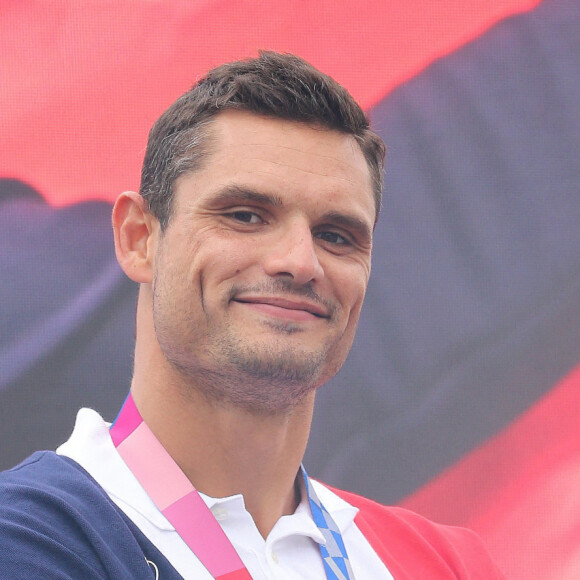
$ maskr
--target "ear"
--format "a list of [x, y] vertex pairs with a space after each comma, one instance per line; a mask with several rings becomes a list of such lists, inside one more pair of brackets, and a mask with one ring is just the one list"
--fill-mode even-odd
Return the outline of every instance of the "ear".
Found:
[[116, 257], [122, 269], [129, 278], [138, 283], [151, 283], [153, 276], [153, 261], [159, 227], [159, 221], [147, 210], [145, 200], [136, 192], [124, 192], [118, 198], [114, 206], [112, 217]]

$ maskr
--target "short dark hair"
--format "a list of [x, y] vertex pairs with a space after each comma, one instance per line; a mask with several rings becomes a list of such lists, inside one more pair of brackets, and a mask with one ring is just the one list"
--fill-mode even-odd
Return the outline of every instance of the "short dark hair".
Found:
[[208, 153], [207, 142], [207, 125], [209, 120], [226, 109], [240, 109], [261, 115], [310, 124], [353, 135], [358, 143], [367, 162], [372, 177], [377, 219], [381, 206], [385, 144], [370, 128], [367, 116], [344, 87], [297, 56], [262, 50], [258, 57], [224, 64], [211, 70], [173, 104], [158, 120], [151, 129], [142, 170], [140, 193], [164, 229], [168, 224], [171, 214], [174, 185], [178, 178], [199, 168], [203, 159]]

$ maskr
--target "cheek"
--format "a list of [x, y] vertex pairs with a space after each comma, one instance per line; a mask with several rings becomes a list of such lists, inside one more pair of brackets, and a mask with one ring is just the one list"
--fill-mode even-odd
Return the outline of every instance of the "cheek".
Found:
[[342, 308], [344, 339], [348, 342], [352, 342], [356, 331], [366, 291], [366, 277], [361, 277], [357, 278], [351, 277], [350, 279], [344, 278], [339, 290], [340, 294], [337, 296]]
[[256, 283], [256, 274], [254, 268], [258, 259], [250, 247], [246, 244], [234, 243], [236, 244], [223, 243], [219, 240], [215, 240], [211, 243], [203, 244], [192, 258], [191, 274], [200, 286], [206, 301], [211, 302], [218, 300], [223, 300], [233, 283], [240, 283], [243, 278], [248, 278], [245, 283]]
[[345, 309], [351, 310], [354, 313], [359, 312], [362, 305], [366, 291], [368, 280], [368, 268], [364, 268], [362, 264], [355, 267], [349, 268], [342, 267], [337, 269], [336, 274], [333, 278], [335, 291], [339, 301]]
[[208, 275], [220, 278], [229, 277], [240, 271], [245, 269], [255, 261], [250, 251], [237, 245], [233, 245], [226, 247], [214, 247], [209, 255], [206, 256], [200, 263], [200, 267], [207, 271]]

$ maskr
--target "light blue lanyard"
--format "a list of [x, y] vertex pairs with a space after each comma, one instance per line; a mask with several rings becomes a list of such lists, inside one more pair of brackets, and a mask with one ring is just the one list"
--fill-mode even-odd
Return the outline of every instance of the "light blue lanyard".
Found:
[[325, 544], [319, 544], [320, 551], [322, 556], [327, 577], [330, 580], [355, 580], [347, 553], [340, 531], [329, 513], [320, 501], [303, 466], [301, 468], [306, 488], [312, 514], [315, 523], [323, 534], [325, 538]]

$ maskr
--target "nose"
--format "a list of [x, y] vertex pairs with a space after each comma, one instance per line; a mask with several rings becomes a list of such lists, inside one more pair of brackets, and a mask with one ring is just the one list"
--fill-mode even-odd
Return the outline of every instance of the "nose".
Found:
[[274, 277], [290, 276], [297, 285], [302, 285], [322, 279], [324, 275], [324, 271], [320, 263], [315, 242], [308, 224], [304, 223], [295, 223], [279, 229], [275, 234], [275, 239], [269, 240], [269, 247], [265, 248], [264, 268], [267, 275]]

